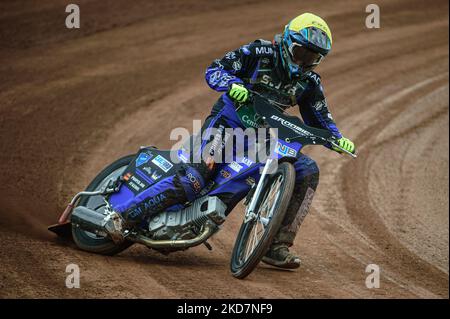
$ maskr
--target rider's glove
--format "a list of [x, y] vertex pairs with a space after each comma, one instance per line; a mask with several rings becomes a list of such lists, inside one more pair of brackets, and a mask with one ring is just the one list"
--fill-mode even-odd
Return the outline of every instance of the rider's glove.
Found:
[[[350, 140], [344, 137], [341, 137], [341, 138], [337, 140], [339, 146], [349, 152], [353, 154], [354, 154], [355, 148], [355, 147], [354, 143]], [[342, 153], [343, 152], [339, 149], [333, 146], [332, 149], [340, 153]]]
[[229, 89], [228, 93], [229, 97], [238, 102], [242, 103], [246, 101], [247, 101], [249, 94], [248, 90], [242, 85], [240, 84], [234, 83], [233, 82], [229, 88]]

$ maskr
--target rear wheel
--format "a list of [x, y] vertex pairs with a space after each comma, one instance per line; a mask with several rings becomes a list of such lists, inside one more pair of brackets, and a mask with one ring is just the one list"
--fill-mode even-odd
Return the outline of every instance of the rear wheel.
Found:
[[260, 200], [256, 201], [259, 203], [255, 210], [254, 216], [245, 220], [240, 229], [233, 249], [231, 260], [231, 271], [234, 277], [242, 279], [249, 275], [258, 264], [269, 248], [275, 235], [281, 225], [291, 198], [295, 184], [295, 170], [292, 164], [286, 162], [279, 164], [278, 170], [267, 179], [267, 182], [260, 194]]
[[[110, 238], [99, 236], [93, 233], [81, 229], [73, 225], [72, 226], [72, 235], [75, 243], [80, 249], [100, 254], [109, 255], [114, 255], [130, 247], [133, 243], [130, 241], [125, 241], [119, 244], [114, 243]], [[118, 160], [103, 169], [93, 180], [86, 189], [86, 191], [92, 191], [99, 190], [111, 180], [114, 180], [123, 173], [126, 168], [135, 156], [136, 155], [129, 155]], [[82, 197], [77, 206], [84, 206], [101, 213], [105, 209], [106, 205], [102, 195], [97, 195], [99, 196]]]

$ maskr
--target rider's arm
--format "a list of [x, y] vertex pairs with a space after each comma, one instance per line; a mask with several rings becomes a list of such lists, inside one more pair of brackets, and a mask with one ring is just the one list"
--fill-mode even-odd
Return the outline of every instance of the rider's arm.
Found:
[[232, 51], [231, 51], [226, 54], [220, 59], [216, 59], [207, 69], [205, 73], [205, 78], [208, 85], [213, 89], [220, 92], [227, 91], [232, 83], [244, 83], [243, 78], [250, 78], [254, 71], [258, 65], [258, 60], [262, 57], [271, 57], [273, 53], [270, 41], [257, 40]]
[[337, 127], [329, 110], [326, 98], [325, 98], [322, 85], [320, 81], [320, 77], [314, 72], [308, 87], [302, 95], [297, 98], [297, 103], [298, 103], [300, 112], [304, 121], [307, 125], [328, 130], [338, 139], [342, 137], [342, 135]]

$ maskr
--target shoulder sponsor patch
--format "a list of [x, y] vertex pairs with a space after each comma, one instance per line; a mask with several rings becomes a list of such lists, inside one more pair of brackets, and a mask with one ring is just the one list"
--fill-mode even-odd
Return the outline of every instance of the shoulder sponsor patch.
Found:
[[158, 155], [151, 161], [162, 170], [165, 172], [168, 172], [173, 166], [173, 164], [171, 163], [161, 155]]

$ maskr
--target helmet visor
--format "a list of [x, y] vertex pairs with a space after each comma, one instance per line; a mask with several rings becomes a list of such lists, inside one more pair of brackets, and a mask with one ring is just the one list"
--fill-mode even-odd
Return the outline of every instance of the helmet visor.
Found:
[[303, 67], [305, 69], [312, 69], [320, 63], [323, 58], [323, 55], [317, 52], [315, 52], [299, 44], [293, 43], [289, 49], [290, 53], [291, 53], [292, 61], [299, 66]]

